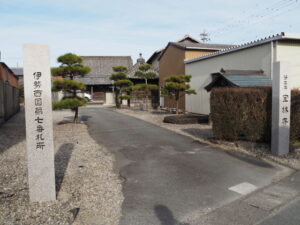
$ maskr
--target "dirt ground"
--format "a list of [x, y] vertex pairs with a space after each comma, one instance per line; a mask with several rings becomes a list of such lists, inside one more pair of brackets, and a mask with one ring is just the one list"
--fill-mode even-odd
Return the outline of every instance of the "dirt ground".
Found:
[[54, 112], [55, 174], [56, 172], [56, 180], [57, 200], [52, 202], [40, 203], [30, 203], [29, 198], [27, 178], [26, 149], [24, 118], [24, 112], [21, 112], [9, 120], [7, 123], [0, 127], [0, 203], [0, 224], [29, 224], [108, 224], [115, 225], [119, 223], [119, 219], [121, 215], [121, 207], [123, 200], [121, 181], [118, 176], [113, 171], [113, 167], [114, 157], [103, 147], [98, 145], [88, 134], [87, 126], [83, 124], [74, 124], [70, 123], [72, 116], [70, 111]]

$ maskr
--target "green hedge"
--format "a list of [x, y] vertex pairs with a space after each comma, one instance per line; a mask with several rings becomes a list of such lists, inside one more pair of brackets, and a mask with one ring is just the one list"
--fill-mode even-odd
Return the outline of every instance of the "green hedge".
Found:
[[[271, 132], [271, 112], [272, 92], [271, 88], [214, 88], [211, 93], [211, 119], [213, 123], [213, 130], [215, 138], [232, 141], [237, 140], [245, 140], [261, 142], [270, 142]], [[292, 90], [291, 115], [291, 140], [292, 142], [300, 140], [300, 90]]]
[[298, 89], [293, 89], [291, 95], [291, 122], [290, 137], [292, 142], [295, 142], [300, 140], [300, 90]]

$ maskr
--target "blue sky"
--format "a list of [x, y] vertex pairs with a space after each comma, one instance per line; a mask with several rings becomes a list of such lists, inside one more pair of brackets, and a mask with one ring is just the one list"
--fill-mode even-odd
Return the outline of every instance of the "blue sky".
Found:
[[199, 39], [199, 34], [205, 29], [210, 35], [211, 43], [238, 44], [284, 31], [290, 33], [300, 33], [300, 2], [296, 0], [239, 0], [212, 0], [208, 1], [190, 0], [114, 0], [107, 1], [95, 0], [59, 0], [0, 0], [0, 50], [2, 54], [2, 60], [10, 66], [22, 65], [22, 44], [27, 43], [49, 44], [51, 53], [51, 64], [55, 65], [58, 56], [67, 52], [71, 52], [80, 55], [131, 55], [135, 61], [140, 51], [147, 60], [154, 51], [163, 47], [170, 41], [175, 41], [187, 34]]

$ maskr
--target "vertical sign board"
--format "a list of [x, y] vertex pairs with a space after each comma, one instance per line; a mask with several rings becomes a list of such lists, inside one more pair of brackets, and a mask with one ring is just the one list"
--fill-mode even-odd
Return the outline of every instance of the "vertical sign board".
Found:
[[54, 154], [52, 108], [51, 91], [50, 62], [48, 46], [44, 45], [27, 44], [23, 46], [24, 83], [26, 126], [26, 134], [28, 166], [28, 176], [30, 200], [33, 202], [39, 202], [56, 200], [55, 185]]
[[285, 62], [275, 62], [273, 67], [272, 92], [272, 133], [271, 150], [274, 155], [286, 155], [289, 153], [290, 133], [290, 108], [291, 102], [290, 75], [288, 69], [288, 64]]

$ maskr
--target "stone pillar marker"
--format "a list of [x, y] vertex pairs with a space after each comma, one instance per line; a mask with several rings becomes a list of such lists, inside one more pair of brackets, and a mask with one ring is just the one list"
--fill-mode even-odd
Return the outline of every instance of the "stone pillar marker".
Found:
[[53, 133], [52, 107], [51, 92], [50, 61], [49, 54], [49, 50], [47, 45], [25, 44], [23, 47], [24, 85], [25, 103], [26, 129], [27, 155], [28, 165], [28, 177], [30, 201], [35, 202], [51, 201], [56, 199], [55, 184], [54, 154]]
[[272, 92], [272, 127], [271, 146], [271, 150], [274, 155], [286, 155], [289, 153], [290, 135], [290, 112], [291, 98], [290, 79], [289, 68], [287, 62], [275, 62], [273, 67]]

